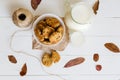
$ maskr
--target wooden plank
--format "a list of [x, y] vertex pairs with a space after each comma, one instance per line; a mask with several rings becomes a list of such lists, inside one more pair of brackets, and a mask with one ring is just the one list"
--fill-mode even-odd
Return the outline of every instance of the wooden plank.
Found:
[[103, 17], [120, 17], [120, 9], [119, 11], [120, 4], [119, 6], [120, 0], [100, 0], [100, 6], [99, 4], [100, 7], [99, 8], [98, 15], [101, 15]]
[[[53, 1], [46, 0], [42, 1], [40, 5], [36, 11], [34, 11], [31, 7], [30, 1], [26, 0], [21, 0], [23, 1], [18, 0], [14, 1], [15, 0], [9, 0], [5, 1], [2, 1], [0, 4], [0, 17], [11, 17], [12, 14], [15, 9], [16, 11], [16, 9], [21, 7], [29, 9], [30, 11], [34, 13], [34, 15], [36, 15], [40, 14], [38, 15], [49, 12], [51, 13], [51, 12], [56, 14], [60, 16], [64, 16], [64, 1], [62, 0], [51, 0]], [[120, 7], [119, 2], [120, 4], [120, 1], [118, 0], [100, 0], [100, 5], [98, 13], [99, 16], [104, 17], [120, 17], [120, 10], [117, 9]], [[90, 0], [86, 0], [84, 1], [88, 1]], [[81, 0], [83, 1], [85, 0]], [[55, 6], [57, 7], [54, 7]]]
[[[112, 80], [119, 80], [120, 78], [117, 76], [77, 76], [73, 75], [75, 76], [62, 76], [66, 79], [64, 80], [102, 80], [100, 79], [105, 80], [109, 80], [107, 79]], [[7, 79], [18, 80], [16, 79], [25, 80], [29, 80], [27, 79], [32, 80], [36, 79], [34, 80], [41, 80], [39, 79], [44, 80], [63, 80], [57, 77], [51, 76], [27, 76], [23, 77], [15, 76], [0, 76], [0, 79], [9, 80]]]
[[43, 0], [39, 6], [38, 7], [36, 11], [33, 10], [31, 6], [31, 1], [25, 0], [19, 1], [21, 0], [14, 0], [16, 1], [12, 0], [8, 0], [6, 1], [2, 1], [0, 4], [0, 17], [11, 17], [12, 14], [16, 9], [21, 8], [26, 8], [31, 11], [34, 15], [39, 15], [45, 13], [53, 13], [57, 15], [62, 16], [64, 15], [64, 1], [62, 0], [53, 0], [51, 1], [47, 0]]
[[108, 35], [106, 36], [120, 35], [120, 31], [119, 33], [120, 29], [119, 31], [120, 22], [120, 18], [105, 18], [98, 16], [97, 15], [94, 19], [94, 20], [88, 28], [88, 29], [82, 31], [84, 34], [89, 36], [92, 35], [96, 35], [105, 36]]
[[[119, 20], [120, 22], [120, 18], [106, 18], [96, 17], [92, 24], [89, 26], [87, 30], [84, 30], [82, 31], [85, 36], [94, 36], [92, 35], [97, 36], [95, 35], [103, 37], [102, 36], [104, 37], [105, 36], [119, 36], [120, 34], [120, 29], [119, 28], [120, 24]], [[1, 28], [0, 26], [0, 32], [5, 33], [3, 34], [11, 35], [15, 30], [19, 29], [21, 28], [19, 28], [13, 24], [13, 23], [10, 18], [0, 18], [0, 24]], [[24, 36], [26, 35], [25, 33]]]
[[[100, 57], [100, 58], [98, 62], [94, 62], [93, 59], [93, 53], [91, 53], [87, 55], [82, 55], [82, 54], [67, 56], [68, 55], [59, 54], [61, 55], [61, 59], [59, 63], [54, 64], [50, 67], [49, 68], [44, 66], [43, 66], [45, 71], [49, 72], [48, 73], [62, 75], [66, 76], [69, 75], [93, 75], [91, 76], [96, 75], [120, 75], [120, 73], [119, 69], [120, 65], [119, 60], [120, 62], [120, 56], [119, 56], [120, 54], [106, 53], [102, 54], [104, 53], [99, 53]], [[40, 63], [36, 58], [24, 55], [19, 53], [20, 54], [14, 54], [16, 53], [5, 51], [7, 52], [1, 52], [2, 54], [0, 56], [0, 60], [1, 62], [0, 67], [1, 65], [0, 72], [1, 70], [0, 75], [19, 75], [19, 71], [20, 71], [23, 64], [26, 63], [28, 68], [28, 72], [27, 75], [49, 75], [45, 72], [43, 71], [40, 65]], [[78, 57], [83, 57], [85, 58], [85, 62], [79, 65], [74, 66], [70, 68], [64, 68], [64, 66], [68, 61], [72, 59], [76, 58]], [[7, 56], [9, 55], [12, 54], [17, 58], [18, 62], [17, 64], [13, 64], [8, 61]], [[41, 55], [44, 53], [37, 51], [39, 52], [33, 51], [35, 52], [29, 51], [27, 52], [30, 54], [36, 56], [39, 58], [41, 58]], [[102, 66], [102, 70], [98, 72], [99, 71], [96, 71], [95, 67], [97, 64], [101, 64]]]

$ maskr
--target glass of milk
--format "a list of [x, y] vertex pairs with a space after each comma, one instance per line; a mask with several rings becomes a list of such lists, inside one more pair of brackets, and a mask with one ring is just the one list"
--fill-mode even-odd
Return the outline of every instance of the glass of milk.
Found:
[[[84, 40], [82, 36], [81, 31], [82, 31], [88, 28], [90, 25], [94, 15], [95, 15], [93, 11], [92, 6], [90, 5], [86, 2], [79, 2], [72, 4], [68, 3], [66, 7], [65, 18], [65, 23], [69, 29], [70, 30], [72, 30], [71, 37], [70, 35], [71, 39], [70, 37], [72, 43], [78, 44], [82, 44], [83, 41], [84, 43], [83, 39]], [[76, 38], [77, 39], [72, 39], [72, 38]], [[78, 39], [79, 41], [77, 41]], [[82, 41], [80, 41], [81, 39]]]

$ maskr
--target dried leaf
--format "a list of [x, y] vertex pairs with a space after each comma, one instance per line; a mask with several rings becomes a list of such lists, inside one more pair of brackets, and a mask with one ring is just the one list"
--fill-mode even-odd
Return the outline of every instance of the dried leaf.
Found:
[[26, 75], [27, 71], [27, 67], [26, 62], [22, 67], [21, 71], [20, 72], [21, 77], [22, 76]]
[[119, 48], [116, 44], [112, 43], [105, 43], [104, 46], [109, 50], [116, 53], [120, 52]]
[[12, 55], [8, 55], [8, 58], [11, 63], [17, 63], [17, 62], [16, 58]]
[[80, 57], [73, 59], [67, 62], [64, 67], [65, 68], [71, 67], [82, 63], [86, 60], [84, 59], [86, 58]]
[[101, 65], [96, 65], [96, 69], [97, 71], [101, 71], [102, 67]]
[[36, 10], [41, 1], [42, 0], [31, 0], [31, 5], [34, 10]]
[[99, 0], [97, 0], [93, 6], [93, 10], [96, 15], [99, 7]]
[[93, 59], [96, 63], [99, 59], [99, 54], [95, 53], [93, 56]]

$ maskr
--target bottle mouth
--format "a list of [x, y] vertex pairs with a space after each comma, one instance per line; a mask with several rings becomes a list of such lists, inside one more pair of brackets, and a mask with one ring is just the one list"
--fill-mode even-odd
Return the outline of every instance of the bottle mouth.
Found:
[[76, 4], [78, 5], [74, 5], [71, 10], [71, 17], [73, 21], [79, 24], [83, 24], [82, 25], [89, 23], [90, 20], [92, 16], [93, 12], [92, 8], [88, 5], [86, 4]]

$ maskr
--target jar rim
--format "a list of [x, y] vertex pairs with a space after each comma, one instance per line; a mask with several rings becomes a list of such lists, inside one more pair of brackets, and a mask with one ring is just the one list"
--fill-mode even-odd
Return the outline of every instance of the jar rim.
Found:
[[[71, 19], [76, 23], [79, 24], [84, 25], [88, 23], [89, 23], [89, 22], [91, 18], [94, 14], [91, 6], [87, 3], [83, 2], [79, 2], [79, 3], [74, 4], [71, 9], [70, 12]], [[76, 7], [78, 7], [82, 6], [82, 5], [90, 10], [88, 11], [89, 15], [89, 19], [85, 22], [79, 22], [77, 19], [76, 21], [73, 15], [73, 12]]]

